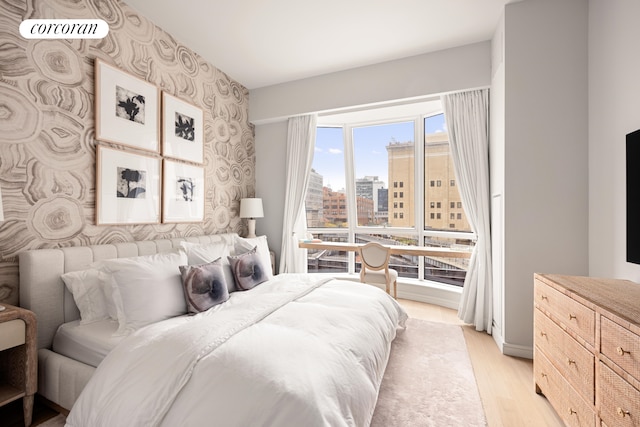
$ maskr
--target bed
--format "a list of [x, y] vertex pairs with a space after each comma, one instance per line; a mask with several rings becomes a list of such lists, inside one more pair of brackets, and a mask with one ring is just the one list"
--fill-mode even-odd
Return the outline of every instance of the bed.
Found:
[[[38, 323], [38, 393], [59, 407], [70, 411], [67, 421], [69, 427], [112, 425], [205, 425], [214, 422], [224, 426], [243, 425], [367, 426], [371, 419], [393, 339], [406, 322], [407, 314], [390, 296], [378, 288], [351, 281], [331, 279], [323, 275], [282, 274], [274, 276], [266, 238], [244, 239], [233, 233], [225, 234], [30, 251], [19, 254], [21, 305], [35, 312]], [[86, 273], [98, 269], [101, 282], [118, 293], [116, 307], [106, 307], [102, 316], [87, 322], [87, 305], [79, 296], [78, 288], [69, 285], [70, 275], [83, 287], [92, 280]], [[179, 263], [183, 308], [162, 303], [169, 300], [164, 292], [175, 292], [175, 286], [163, 283], [163, 265], [169, 273]], [[196, 293], [199, 275], [211, 272], [222, 280], [219, 295], [210, 288], [205, 301]], [[218, 257], [210, 251], [225, 246], [228, 257]]]

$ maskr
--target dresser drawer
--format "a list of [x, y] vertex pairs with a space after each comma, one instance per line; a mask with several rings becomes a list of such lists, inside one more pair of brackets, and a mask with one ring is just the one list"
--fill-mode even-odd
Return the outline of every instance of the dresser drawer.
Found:
[[539, 280], [535, 280], [534, 299], [535, 303], [540, 309], [549, 313], [566, 327], [591, 345], [595, 345], [595, 312], [591, 309], [574, 300]]
[[592, 406], [580, 398], [578, 394], [540, 350], [539, 348], [535, 348], [534, 353], [534, 378], [537, 385], [567, 426], [572, 427], [590, 427], [596, 425], [596, 420], [595, 413]]
[[604, 363], [600, 362], [599, 366], [598, 381], [599, 385], [598, 396], [598, 405], [600, 412], [600, 417], [604, 423], [611, 426], [630, 427], [640, 427], [640, 392], [609, 368]]
[[595, 356], [569, 335], [543, 313], [536, 309], [534, 316], [535, 345], [548, 357], [555, 367], [587, 402], [594, 403], [595, 399], [594, 385], [595, 377]]
[[611, 360], [635, 378], [640, 380], [640, 336], [626, 329], [603, 316], [601, 319], [601, 353]]

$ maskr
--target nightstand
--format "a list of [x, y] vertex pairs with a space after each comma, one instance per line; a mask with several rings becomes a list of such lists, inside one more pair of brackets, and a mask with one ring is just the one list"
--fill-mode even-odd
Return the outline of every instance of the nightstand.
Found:
[[27, 427], [31, 425], [34, 398], [37, 388], [37, 331], [35, 314], [29, 310], [2, 303], [6, 308], [0, 312], [0, 407], [17, 399], [23, 398], [24, 422]]

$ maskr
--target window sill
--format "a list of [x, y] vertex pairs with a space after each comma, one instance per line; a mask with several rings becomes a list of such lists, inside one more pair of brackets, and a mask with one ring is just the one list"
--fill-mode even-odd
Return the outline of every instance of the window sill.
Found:
[[[462, 287], [443, 284], [437, 282], [400, 277], [398, 280], [397, 297], [399, 298], [432, 304], [457, 310], [462, 292]], [[359, 274], [355, 273], [340, 273], [336, 274], [324, 273], [311, 273], [319, 275], [330, 275], [338, 279], [349, 280], [359, 283]]]

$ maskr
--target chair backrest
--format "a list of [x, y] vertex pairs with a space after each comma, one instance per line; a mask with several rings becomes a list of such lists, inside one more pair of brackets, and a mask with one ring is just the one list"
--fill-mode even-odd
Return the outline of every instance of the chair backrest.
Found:
[[390, 255], [390, 249], [378, 243], [374, 242], [370, 242], [359, 248], [359, 250], [362, 266], [362, 272], [366, 268], [374, 271], [379, 270], [387, 269]]

